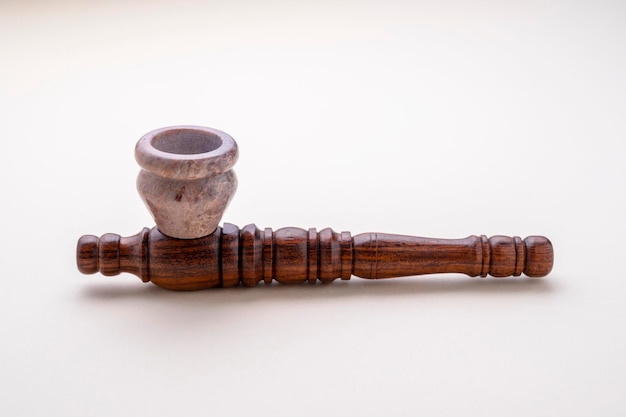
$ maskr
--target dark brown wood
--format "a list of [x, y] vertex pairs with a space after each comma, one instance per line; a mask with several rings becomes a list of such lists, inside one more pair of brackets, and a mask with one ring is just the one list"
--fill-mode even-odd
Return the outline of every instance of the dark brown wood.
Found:
[[222, 238], [221, 247], [222, 251], [221, 255], [222, 259], [222, 287], [232, 287], [238, 285], [240, 281], [240, 245], [239, 228], [234, 225], [226, 223], [222, 229]]
[[222, 228], [218, 227], [213, 234], [198, 239], [178, 239], [165, 236], [157, 228], [153, 228], [150, 232], [148, 243], [149, 262], [148, 279], [155, 284], [161, 287], [174, 290], [195, 290], [220, 286], [222, 282], [222, 269], [220, 256]]
[[337, 233], [327, 227], [318, 233], [316, 229], [284, 228], [273, 231], [269, 228], [262, 230], [252, 224], [240, 229], [227, 223], [208, 236], [194, 239], [178, 239], [165, 236], [156, 228], [143, 230], [132, 237], [122, 237], [110, 233], [98, 238], [89, 234], [80, 238], [77, 249], [77, 264], [80, 271], [87, 274], [99, 272], [108, 276], [126, 272], [134, 274], [161, 287], [173, 290], [194, 290], [217, 287], [231, 287], [241, 284], [251, 287], [262, 281], [269, 283], [274, 279], [283, 284], [315, 283], [317, 279], [325, 284], [339, 278], [348, 280], [352, 275], [369, 279], [375, 279], [438, 273], [461, 273], [471, 276], [491, 275], [495, 277], [518, 276], [523, 273], [531, 277], [543, 277], [551, 271], [553, 263], [553, 249], [549, 240], [541, 236], [531, 236], [523, 240], [518, 237], [496, 236], [472, 236], [462, 239], [437, 239], [379, 233], [364, 233], [352, 237], [349, 232]]
[[241, 282], [246, 286], [251, 287], [256, 286], [259, 281], [263, 279], [263, 274], [262, 247], [261, 231], [253, 224], [244, 227], [241, 231], [241, 242], [240, 251], [241, 255], [240, 266], [240, 272]]
[[265, 276], [266, 282], [269, 278], [270, 283], [272, 278], [281, 283], [286, 284], [297, 284], [305, 282], [308, 277], [308, 234], [306, 230], [298, 228], [283, 228], [277, 230], [274, 234], [274, 239], [276, 243], [274, 247], [275, 251], [273, 267], [273, 276]]
[[309, 284], [315, 284], [317, 280], [318, 276], [319, 266], [319, 241], [318, 234], [316, 228], [310, 228], [308, 231], [307, 254], [308, 252], [307, 270], [308, 268], [307, 278]]

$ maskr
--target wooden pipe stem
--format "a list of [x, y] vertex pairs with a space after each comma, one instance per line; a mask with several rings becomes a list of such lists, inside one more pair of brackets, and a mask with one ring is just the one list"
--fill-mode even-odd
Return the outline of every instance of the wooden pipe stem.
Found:
[[234, 225], [226, 223], [210, 235], [194, 239], [177, 239], [162, 234], [157, 227], [144, 229], [132, 237], [122, 237], [116, 234], [106, 234], [100, 237], [86, 235], [80, 238], [77, 248], [77, 266], [82, 273], [89, 274], [100, 272], [104, 275], [116, 275], [122, 272], [132, 273], [143, 280], [171, 290], [196, 290], [217, 287], [233, 287], [241, 283], [252, 288], [261, 281], [269, 284], [274, 279], [282, 284], [315, 283], [318, 279], [325, 284], [339, 278], [347, 281], [353, 275], [368, 279], [374, 279], [440, 273], [462, 273], [473, 277], [490, 275], [500, 277], [526, 275], [530, 277], [543, 277], [551, 271], [553, 263], [553, 249], [549, 240], [541, 236], [530, 236], [523, 240], [518, 237], [496, 236], [471, 236], [461, 239], [437, 239], [378, 233], [364, 233], [352, 237], [349, 232], [338, 233], [328, 228], [318, 232], [314, 229], [284, 228], [273, 231], [269, 228], [262, 230], [252, 224], [240, 229]]

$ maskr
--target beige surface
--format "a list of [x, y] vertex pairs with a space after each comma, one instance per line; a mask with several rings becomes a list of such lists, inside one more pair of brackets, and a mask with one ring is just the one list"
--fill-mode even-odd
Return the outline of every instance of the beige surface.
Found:
[[[626, 414], [626, 369], [624, 245], [625, 225], [626, 10], [620, 2], [414, 2], [208, 2], [144, 2], [85, 5], [81, 2], [1, 3], [0, 8], [0, 110], [2, 217], [2, 264], [0, 416], [93, 416], [144, 415], [399, 416], [617, 416]], [[546, 234], [556, 246], [555, 270], [546, 281], [484, 280], [450, 276], [367, 282], [355, 279], [325, 287], [265, 287], [181, 294], [160, 291], [131, 277], [81, 276], [74, 266], [74, 246], [80, 234], [114, 232], [128, 236], [153, 223], [135, 191], [134, 145], [140, 136], [155, 128], [178, 124], [208, 125], [231, 134], [239, 143], [239, 189], [222, 220], [240, 225], [326, 227], [358, 233], [376, 231], [438, 237], [462, 237], [476, 233], [515, 235]]]

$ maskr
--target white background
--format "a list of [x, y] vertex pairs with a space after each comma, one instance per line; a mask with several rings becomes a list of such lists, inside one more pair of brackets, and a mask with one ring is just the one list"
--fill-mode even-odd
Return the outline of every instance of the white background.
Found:
[[[143, 2], [1, 2], [0, 7], [1, 269], [0, 416], [234, 416], [238, 415], [299, 416], [626, 416], [626, 316], [624, 254], [626, 194], [626, 7], [619, 1], [247, 2]], [[134, 144], [146, 131], [175, 124], [208, 125], [228, 132], [239, 142], [239, 190], [222, 220], [240, 225], [326, 227], [357, 233], [375, 231], [437, 237], [464, 237], [471, 234], [547, 235], [557, 251], [553, 273], [545, 279], [477, 279], [454, 275], [419, 277], [372, 282], [355, 278], [328, 286], [265, 286], [184, 293], [167, 292], [130, 276], [83, 276], [75, 269], [75, 245], [79, 235], [113, 232], [128, 236], [153, 223], [135, 191]]]

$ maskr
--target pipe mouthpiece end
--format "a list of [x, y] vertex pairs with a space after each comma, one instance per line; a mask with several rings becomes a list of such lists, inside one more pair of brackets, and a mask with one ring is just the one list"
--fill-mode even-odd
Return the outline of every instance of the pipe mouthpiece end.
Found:
[[77, 249], [77, 266], [79, 271], [84, 274], [93, 274], [98, 272], [98, 237], [93, 235], [84, 235], [78, 240]]
[[549, 239], [543, 236], [529, 236], [524, 241], [526, 248], [526, 259], [524, 271], [524, 274], [530, 277], [543, 277], [549, 274], [553, 268], [554, 258], [554, 253], [552, 244]]

